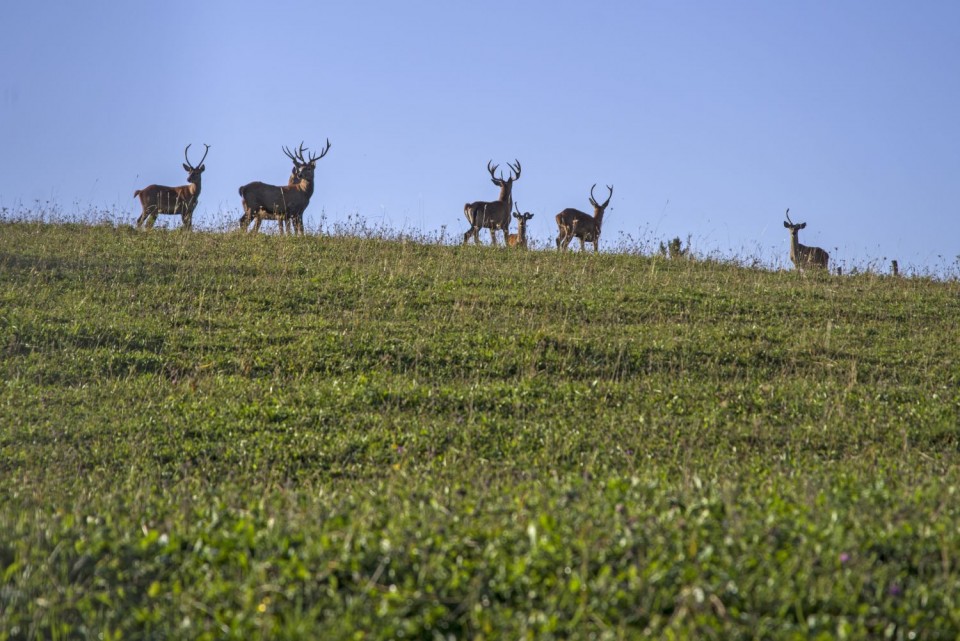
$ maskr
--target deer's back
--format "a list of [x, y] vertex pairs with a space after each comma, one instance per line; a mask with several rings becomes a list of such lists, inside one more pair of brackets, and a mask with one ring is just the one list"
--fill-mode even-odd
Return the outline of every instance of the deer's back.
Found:
[[571, 226], [576, 222], [578, 224], [588, 220], [592, 223], [593, 217], [575, 208], [566, 208], [556, 215], [556, 221], [559, 227], [567, 227]]

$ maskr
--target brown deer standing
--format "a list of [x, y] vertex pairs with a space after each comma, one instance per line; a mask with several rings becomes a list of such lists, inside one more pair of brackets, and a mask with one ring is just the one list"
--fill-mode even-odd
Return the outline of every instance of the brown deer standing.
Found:
[[327, 154], [331, 146], [328, 139], [325, 147], [318, 155], [311, 153], [309, 158], [304, 158], [303, 154], [306, 150], [302, 144], [297, 152], [292, 152], [284, 146], [283, 151], [294, 163], [294, 173], [297, 178], [296, 183], [283, 186], [276, 186], [256, 181], [240, 187], [239, 192], [243, 202], [244, 214], [240, 221], [241, 229], [246, 229], [251, 220], [256, 220], [252, 232], [257, 233], [263, 220], [278, 220], [280, 233], [284, 233], [284, 223], [291, 222], [297, 235], [304, 235], [303, 215], [313, 193], [316, 162]]
[[527, 222], [535, 216], [531, 213], [527, 212], [521, 214], [517, 203], [514, 203], [516, 210], [512, 215], [518, 220], [518, 234], [510, 234], [507, 238], [507, 246], [516, 247], [526, 249], [528, 246], [527, 242], [526, 229]]
[[492, 159], [488, 164], [487, 168], [491, 176], [492, 182], [500, 188], [500, 193], [497, 200], [489, 202], [479, 201], [464, 205], [464, 214], [471, 226], [465, 234], [463, 243], [466, 244], [472, 234], [476, 244], [480, 244], [479, 233], [481, 229], [486, 228], [490, 229], [492, 244], [497, 245], [496, 230], [502, 230], [505, 242], [509, 233], [509, 227], [513, 205], [512, 196], [512, 183], [520, 177], [521, 167], [519, 161], [515, 159], [515, 165], [508, 164], [511, 170], [511, 177], [504, 179], [502, 172], [499, 179], [495, 173], [499, 165], [492, 166]]
[[608, 185], [609, 194], [607, 200], [602, 204], [598, 204], [593, 193], [596, 183], [591, 187], [590, 196], [590, 202], [594, 208], [595, 215], [591, 216], [574, 208], [566, 208], [555, 216], [559, 231], [556, 243], [558, 250], [566, 250], [573, 238], [580, 238], [580, 250], [584, 251], [585, 243], [590, 242], [594, 243], [594, 250], [598, 252], [599, 240], [604, 213], [612, 197], [613, 187]]
[[188, 230], [192, 229], [192, 218], [201, 190], [201, 174], [205, 170], [204, 161], [211, 146], [205, 144], [205, 153], [198, 166], [193, 166], [190, 162], [188, 157], [189, 143], [184, 152], [186, 161], [182, 166], [188, 173], [188, 185], [171, 187], [153, 184], [135, 192], [134, 197], [139, 197], [142, 207], [142, 212], [137, 221], [136, 225], [139, 229], [145, 222], [148, 229], [153, 227], [159, 214], [181, 215], [183, 229]]
[[807, 246], [799, 243], [798, 236], [798, 232], [806, 227], [806, 223], [794, 224], [789, 216], [789, 207], [786, 211], [786, 216], [787, 220], [783, 222], [784, 227], [790, 231], [791, 239], [790, 258], [797, 269], [802, 271], [805, 267], [811, 267], [822, 268], [828, 271], [829, 255], [823, 248]]

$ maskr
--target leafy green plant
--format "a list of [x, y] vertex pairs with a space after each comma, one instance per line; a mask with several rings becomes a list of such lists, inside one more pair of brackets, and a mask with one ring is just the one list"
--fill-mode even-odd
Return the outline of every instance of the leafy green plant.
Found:
[[675, 259], [683, 259], [690, 258], [691, 236], [687, 236], [686, 247], [683, 247], [680, 237], [674, 237], [665, 244], [662, 240], [659, 244], [658, 252], [661, 257]]

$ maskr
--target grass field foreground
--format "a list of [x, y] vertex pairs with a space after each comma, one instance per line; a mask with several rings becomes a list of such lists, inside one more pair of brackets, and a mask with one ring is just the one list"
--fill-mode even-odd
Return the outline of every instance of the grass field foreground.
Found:
[[920, 278], [775, 272], [716, 261], [449, 246], [373, 238], [246, 236], [234, 233], [137, 232], [124, 226], [14, 222], [0, 225], [0, 639], [146, 638], [541, 639], [559, 638], [790, 639], [956, 639], [960, 634], [960, 347], [960, 282]]

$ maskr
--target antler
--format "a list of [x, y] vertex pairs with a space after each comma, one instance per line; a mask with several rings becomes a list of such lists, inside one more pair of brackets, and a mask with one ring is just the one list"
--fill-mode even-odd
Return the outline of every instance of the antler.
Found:
[[186, 164], [192, 169], [196, 169], [197, 167], [202, 166], [205, 159], [209, 150], [210, 146], [204, 143], [205, 149], [204, 155], [198, 165], [196, 166], [190, 163], [188, 156], [188, 151], [191, 144], [186, 145], [185, 152], [184, 151]]
[[789, 208], [787, 208], [785, 215], [787, 219], [787, 220], [791, 225], [793, 224], [792, 221], [789, 216]]
[[[331, 146], [329, 139], [327, 139], [325, 148], [321, 151], [319, 155], [311, 153], [309, 159], [305, 161], [305, 164], [314, 164], [318, 160], [323, 158], [328, 152]], [[302, 152], [301, 150], [300, 157], [302, 161], [303, 159]]]
[[303, 153], [308, 149], [304, 147], [304, 145], [302, 141], [297, 152], [291, 152], [285, 145], [282, 148], [286, 156], [293, 161], [295, 167], [299, 167], [307, 163], [303, 158]]
[[502, 174], [500, 178], [497, 178], [496, 173], [497, 168], [498, 170], [499, 164], [492, 166], [492, 159], [488, 162], [487, 169], [490, 174], [493, 181], [498, 184], [503, 181]]
[[609, 189], [609, 194], [607, 199], [601, 207], [606, 208], [610, 201], [612, 197], [613, 189], [612, 185], [607, 185], [608, 191]]
[[515, 159], [515, 165], [508, 163], [508, 165], [512, 171], [515, 171], [516, 175], [511, 180], [516, 180], [520, 178], [521, 168], [519, 160]]
[[591, 188], [590, 195], [590, 200], [591, 204], [595, 207], [601, 208], [605, 208], [609, 203], [612, 196], [613, 190], [613, 186], [607, 185], [609, 191], [609, 195], [606, 201], [602, 205], [598, 204], [594, 196], [594, 189], [596, 185], [595, 183]]

